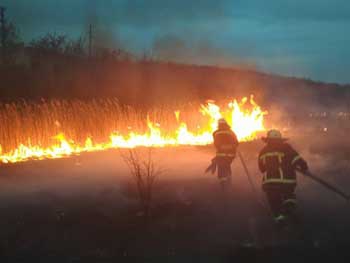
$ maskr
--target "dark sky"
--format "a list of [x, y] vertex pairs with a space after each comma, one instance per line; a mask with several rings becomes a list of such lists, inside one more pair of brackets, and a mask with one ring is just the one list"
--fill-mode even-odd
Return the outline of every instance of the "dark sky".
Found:
[[48, 32], [65, 33], [73, 37], [85, 35], [88, 22], [92, 22], [98, 25], [99, 32], [97, 38], [106, 45], [115, 46], [119, 45], [136, 53], [152, 52], [154, 56], [166, 59], [172, 59], [183, 62], [228, 65], [241, 64], [256, 67], [261, 70], [287, 75], [304, 77], [331, 82], [350, 83], [350, 37], [349, 33], [350, 23], [350, 1], [345, 0], [192, 0], [54, 0], [0, 0], [0, 4], [8, 8], [7, 14], [19, 27], [25, 41]]

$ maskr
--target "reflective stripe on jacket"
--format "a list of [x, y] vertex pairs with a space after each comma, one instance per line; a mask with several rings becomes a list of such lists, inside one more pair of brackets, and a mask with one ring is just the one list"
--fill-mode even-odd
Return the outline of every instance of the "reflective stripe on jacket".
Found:
[[296, 184], [296, 175], [295, 168], [298, 167], [304, 168], [308, 166], [306, 163], [298, 153], [287, 143], [282, 142], [280, 143], [267, 144], [262, 150], [259, 155], [259, 166], [260, 170], [264, 173], [263, 180], [263, 184]]
[[234, 158], [236, 153], [236, 149], [238, 144], [238, 142], [237, 138], [235, 134], [230, 128], [225, 128], [227, 129], [220, 129], [216, 130], [213, 134], [214, 144], [216, 148], [216, 156], [219, 157], [227, 157]]

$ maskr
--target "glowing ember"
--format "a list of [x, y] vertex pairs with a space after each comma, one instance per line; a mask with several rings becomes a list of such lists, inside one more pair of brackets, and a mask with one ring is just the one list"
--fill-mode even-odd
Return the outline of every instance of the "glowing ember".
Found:
[[[256, 138], [258, 133], [264, 131], [264, 116], [266, 113], [256, 104], [251, 96], [248, 104], [248, 98], [244, 98], [239, 102], [235, 100], [229, 102], [226, 108], [222, 109], [213, 102], [209, 102], [205, 105], [201, 105], [199, 117], [205, 117], [206, 123], [201, 125], [197, 124], [195, 129], [189, 130], [189, 126], [186, 122], [181, 120], [182, 111], [175, 111], [174, 118], [177, 128], [169, 132], [162, 128], [161, 124], [154, 122], [147, 115], [147, 130], [144, 132], [138, 132], [131, 127], [127, 127], [129, 131], [126, 135], [118, 132], [111, 132], [105, 143], [95, 143], [91, 137], [87, 137], [84, 144], [80, 144], [72, 140], [66, 139], [64, 131], [51, 139], [55, 143], [49, 147], [41, 147], [38, 145], [20, 143], [18, 147], [7, 152], [3, 152], [3, 148], [0, 145], [0, 160], [4, 163], [12, 163], [35, 159], [39, 160], [43, 159], [60, 158], [84, 152], [100, 151], [115, 148], [130, 148], [142, 146], [151, 147], [179, 146], [180, 145], [206, 145], [212, 143], [212, 133], [217, 127], [217, 120], [224, 117], [228, 122], [237, 135], [240, 141], [252, 140]], [[52, 123], [57, 127], [61, 128], [61, 124], [56, 120]], [[197, 120], [196, 116], [192, 116], [192, 119]], [[26, 141], [31, 142], [30, 138]]]

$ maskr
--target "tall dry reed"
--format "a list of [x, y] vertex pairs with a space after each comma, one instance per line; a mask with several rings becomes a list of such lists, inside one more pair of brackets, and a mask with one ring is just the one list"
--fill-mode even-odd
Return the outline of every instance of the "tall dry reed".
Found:
[[194, 128], [201, 122], [201, 115], [198, 111], [199, 107], [199, 103], [187, 104], [172, 106], [162, 105], [147, 110], [143, 109], [139, 109], [121, 105], [115, 97], [108, 99], [96, 99], [88, 101], [76, 100], [60, 100], [56, 99], [50, 100], [43, 100], [36, 102], [23, 101], [10, 103], [0, 103], [0, 143], [3, 152], [8, 152], [16, 148], [21, 144], [30, 145], [37, 145], [43, 147], [47, 147], [57, 142], [54, 138], [57, 134], [63, 133], [68, 140], [72, 140], [77, 144], [83, 145], [88, 137], [92, 138], [94, 143], [101, 143], [108, 142], [110, 134], [114, 132], [125, 135], [132, 131], [139, 133], [143, 133], [147, 132], [147, 115], [152, 122], [160, 124], [162, 131], [172, 133], [178, 126], [174, 112], [176, 110], [181, 110], [180, 118], [189, 125], [189, 129]]

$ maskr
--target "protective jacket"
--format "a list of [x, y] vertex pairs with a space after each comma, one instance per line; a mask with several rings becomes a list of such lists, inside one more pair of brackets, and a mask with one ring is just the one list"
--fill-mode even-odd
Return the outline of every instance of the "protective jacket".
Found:
[[302, 171], [307, 171], [307, 164], [303, 158], [288, 144], [284, 142], [276, 142], [274, 143], [269, 143], [262, 149], [260, 153], [258, 162], [260, 171], [264, 173], [263, 180], [263, 185], [279, 185], [283, 184], [296, 185], [296, 168], [298, 168]]
[[237, 145], [238, 147], [238, 142], [237, 138], [235, 134], [230, 128], [229, 126], [227, 127], [218, 129], [213, 133], [214, 143], [216, 150], [216, 156], [219, 157], [227, 157], [234, 158], [236, 153]]

